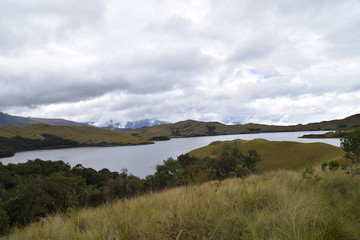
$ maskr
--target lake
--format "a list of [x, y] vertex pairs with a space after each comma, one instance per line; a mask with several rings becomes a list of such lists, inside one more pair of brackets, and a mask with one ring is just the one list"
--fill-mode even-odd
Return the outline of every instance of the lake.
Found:
[[340, 139], [303, 139], [298, 137], [306, 134], [319, 133], [325, 133], [325, 131], [318, 131], [316, 132], [290, 132], [268, 133], [249, 134], [227, 135], [199, 137], [172, 139], [168, 141], [161, 141], [154, 144], [147, 145], [108, 147], [90, 147], [44, 150], [21, 152], [12, 157], [0, 159], [3, 164], [24, 162], [38, 158], [45, 160], [62, 160], [73, 166], [77, 164], [81, 164], [85, 167], [90, 167], [99, 170], [106, 168], [112, 171], [116, 171], [120, 172], [122, 168], [128, 169], [128, 172], [140, 177], [144, 177], [155, 172], [155, 166], [170, 157], [175, 158], [180, 155], [188, 152], [192, 150], [209, 144], [214, 141], [219, 141], [238, 139], [249, 140], [261, 138], [273, 141], [292, 141], [309, 143], [310, 142], [322, 142], [337, 146], [340, 146]]

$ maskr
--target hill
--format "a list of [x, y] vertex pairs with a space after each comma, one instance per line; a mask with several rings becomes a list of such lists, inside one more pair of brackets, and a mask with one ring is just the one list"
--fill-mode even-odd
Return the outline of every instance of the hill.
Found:
[[51, 125], [55, 125], [74, 126], [90, 126], [87, 124], [83, 123], [79, 123], [62, 119], [56, 119], [38, 118], [14, 116], [0, 112], [0, 126], [10, 125], [17, 126], [25, 126], [31, 124], [43, 123]]
[[110, 204], [95, 208], [68, 211], [66, 215], [58, 214], [44, 219], [25, 228], [15, 229], [11, 235], [1, 238], [5, 240], [40, 239], [133, 239], [225, 239], [275, 239], [279, 240], [292, 239], [296, 240], [329, 239], [360, 239], [359, 204], [360, 177], [345, 174], [341, 171], [325, 173], [320, 171], [316, 171], [317, 180], [302, 177], [301, 172], [283, 171], [276, 171], [260, 176], [253, 175], [245, 179], [229, 179], [221, 182], [217, 181], [210, 182], [200, 185], [176, 188], [158, 193], [152, 193], [132, 199], [126, 199]]
[[81, 144], [89, 145], [106, 143], [116, 145], [139, 144], [150, 143], [148, 142], [124, 132], [120, 132], [112, 131], [94, 127], [84, 127], [62, 126], [53, 126], [45, 124], [34, 124], [23, 127], [11, 126], [6, 126], [0, 127], [0, 136], [7, 137], [20, 136], [25, 138], [34, 139], [43, 139], [43, 134], [54, 135], [68, 140], [72, 140], [77, 142]]
[[207, 136], [216, 135], [239, 134], [257, 133], [266, 132], [276, 132], [299, 131], [337, 130], [343, 130], [355, 128], [360, 126], [360, 114], [357, 114], [340, 120], [324, 121], [316, 123], [311, 123], [304, 125], [301, 124], [288, 126], [281, 126], [257, 124], [252, 123], [241, 125], [242, 124], [231, 125], [227, 125], [217, 122], [202, 122], [191, 120], [183, 121], [172, 124], [167, 124], [151, 127], [146, 127], [128, 131], [130, 133], [135, 136], [143, 137], [147, 139], [150, 139], [154, 137], [165, 136], [171, 138], [184, 137]]
[[33, 124], [23, 127], [6, 125], [8, 126], [0, 127], [0, 157], [14, 156], [15, 152], [40, 149], [66, 147], [89, 146], [106, 146], [129, 145], [148, 144], [153, 143], [123, 132], [112, 131], [94, 127], [57, 126], [55, 126], [44, 124]]
[[199, 148], [189, 152], [189, 155], [199, 158], [210, 157], [215, 157], [219, 154], [219, 150], [225, 145], [238, 146], [242, 153], [247, 153], [248, 150], [254, 149], [261, 155], [261, 160], [257, 165], [257, 172], [262, 173], [268, 171], [283, 169], [293, 170], [297, 170], [316, 165], [324, 161], [335, 160], [342, 159], [344, 153], [342, 149], [325, 143], [303, 143], [284, 141], [270, 141], [263, 139], [258, 139], [246, 141], [247, 140], [239, 140], [227, 141], [222, 142], [218, 141], [212, 143], [207, 146]]

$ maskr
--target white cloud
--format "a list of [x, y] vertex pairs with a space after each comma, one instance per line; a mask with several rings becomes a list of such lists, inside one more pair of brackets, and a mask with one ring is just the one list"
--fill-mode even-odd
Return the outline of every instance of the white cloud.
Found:
[[357, 29], [360, 21], [360, 4], [356, 1], [306, 1], [291, 2], [280, 0], [265, 1], [235, 0], [165, 1], [159, 0], [123, 2], [111, 0], [77, 1], [14, 0], [8, 3], [0, 2], [0, 66], [0, 110], [14, 114], [44, 117], [61, 117], [79, 121], [105, 122], [110, 119], [129, 120], [152, 118], [174, 121], [192, 118], [201, 120], [234, 121], [255, 121], [271, 123], [298, 123], [346, 116], [358, 112], [359, 93], [360, 33]]

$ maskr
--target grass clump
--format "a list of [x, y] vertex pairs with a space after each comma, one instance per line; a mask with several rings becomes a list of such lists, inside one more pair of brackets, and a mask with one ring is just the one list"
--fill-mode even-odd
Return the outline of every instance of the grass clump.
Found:
[[310, 182], [302, 181], [302, 172], [280, 170], [275, 172], [268, 172], [261, 176], [253, 175], [245, 179], [232, 179], [208, 182], [200, 185], [191, 185], [175, 188], [154, 194], [149, 194], [132, 199], [123, 199], [116, 203], [106, 205], [96, 208], [85, 209], [65, 215], [56, 215], [47, 218], [24, 229], [15, 229], [12, 234], [1, 239], [300, 239], [360, 239], [360, 176], [351, 176], [341, 171], [325, 172], [314, 170], [320, 178], [317, 182]]

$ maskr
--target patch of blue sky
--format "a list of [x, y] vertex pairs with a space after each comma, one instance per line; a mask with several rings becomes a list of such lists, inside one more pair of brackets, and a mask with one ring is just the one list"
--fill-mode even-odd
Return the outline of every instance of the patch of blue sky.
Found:
[[280, 77], [288, 76], [287, 75], [279, 73], [276, 73], [272, 74], [264, 75], [263, 78], [267, 79], [271, 78]]
[[256, 74], [259, 75], [265, 79], [268, 79], [278, 77], [282, 77], [287, 76], [287, 75], [279, 73], [280, 72], [274, 72], [263, 75], [260, 73], [262, 72], [260, 72], [255, 69], [249, 69], [248, 72], [252, 74]]
[[254, 74], [258, 74], [258, 71], [255, 69], [249, 69], [248, 72]]

